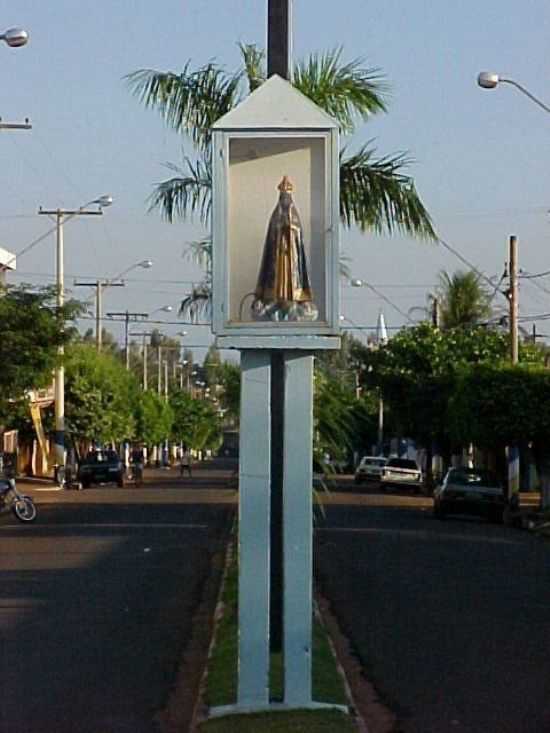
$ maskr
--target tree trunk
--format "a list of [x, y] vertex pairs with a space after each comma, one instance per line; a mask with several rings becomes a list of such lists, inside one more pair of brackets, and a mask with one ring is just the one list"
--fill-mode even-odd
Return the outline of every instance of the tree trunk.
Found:
[[425, 451], [425, 468], [424, 491], [427, 495], [431, 496], [433, 494], [434, 484], [433, 468], [432, 465], [433, 450], [431, 442], [428, 442]]

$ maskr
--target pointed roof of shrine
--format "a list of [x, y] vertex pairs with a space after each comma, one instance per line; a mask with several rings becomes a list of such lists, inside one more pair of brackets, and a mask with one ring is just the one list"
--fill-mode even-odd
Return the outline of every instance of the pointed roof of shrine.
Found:
[[277, 75], [273, 75], [232, 110], [217, 120], [212, 129], [217, 130], [246, 129], [270, 129], [301, 129], [305, 128], [316, 129], [333, 129], [338, 128], [338, 123], [323, 110], [284, 79]]

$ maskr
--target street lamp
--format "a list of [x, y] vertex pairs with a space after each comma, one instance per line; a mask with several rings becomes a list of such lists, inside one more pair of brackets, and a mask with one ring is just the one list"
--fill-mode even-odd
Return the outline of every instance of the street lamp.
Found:
[[[57, 306], [60, 310], [64, 304], [64, 250], [63, 241], [64, 223], [77, 216], [92, 215], [102, 215], [104, 207], [110, 206], [113, 200], [111, 196], [105, 195], [88, 202], [77, 210], [70, 210], [58, 208], [54, 210], [44, 210], [41, 206], [38, 213], [42, 215], [54, 216], [56, 223], [57, 242], [56, 251], [56, 270]], [[65, 420], [64, 399], [65, 395], [64, 368], [62, 363], [55, 369], [55, 427], [54, 440], [56, 465], [63, 476], [65, 464]], [[88, 207], [94, 204], [98, 206], [97, 210], [89, 210]], [[63, 357], [64, 347], [59, 346], [59, 355]]]
[[[379, 455], [383, 455], [384, 435], [384, 403], [381, 391], [379, 391], [378, 422], [377, 450]], [[387, 331], [382, 311], [380, 310], [377, 323], [376, 336], [376, 340], [377, 346], [384, 345], [387, 341]], [[406, 315], [407, 319], [411, 321], [410, 317], [405, 314], [387, 299], [372, 286], [360, 279], [351, 279], [349, 284], [353, 287], [366, 287], [372, 290], [383, 299], [399, 311], [402, 315]]]
[[3, 40], [8, 46], [13, 47], [20, 47], [26, 45], [29, 39], [28, 33], [24, 30], [19, 28], [10, 28], [0, 35], [0, 40]]
[[493, 72], [482, 71], [478, 74], [477, 81], [479, 86], [485, 89], [494, 89], [501, 83], [506, 83], [513, 86], [529, 98], [545, 111], [550, 113], [550, 107], [545, 104], [519, 83], [511, 79], [502, 77]]
[[[148, 269], [153, 266], [153, 262], [149, 259], [134, 264], [129, 267], [114, 277], [93, 282], [75, 282], [74, 286], [83, 286], [96, 288], [96, 350], [100, 353], [102, 346], [102, 299], [103, 289], [107, 287], [120, 287], [126, 284], [121, 280], [122, 276], [137, 268], [141, 268]], [[112, 204], [112, 197], [105, 196], [98, 201], [102, 201], [102, 206], [107, 206]]]
[[149, 269], [153, 266], [153, 261], [150, 259], [146, 259], [132, 265], [120, 273], [115, 277], [111, 280], [118, 280], [133, 270], [138, 268]]
[[169, 305], [166, 305], [159, 307], [152, 311], [149, 315], [149, 317], [155, 314], [155, 313], [162, 312], [169, 313], [173, 311], [173, 306]]

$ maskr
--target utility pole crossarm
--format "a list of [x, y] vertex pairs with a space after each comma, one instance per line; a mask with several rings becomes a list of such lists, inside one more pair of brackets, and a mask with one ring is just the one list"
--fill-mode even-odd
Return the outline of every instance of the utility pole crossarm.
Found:
[[38, 214], [45, 215], [54, 216], [61, 215], [69, 217], [83, 215], [100, 216], [103, 214], [102, 210], [98, 210], [76, 209], [75, 210], [61, 209], [46, 210], [40, 207]]
[[98, 283], [102, 287], [111, 287], [124, 286], [124, 282], [114, 283], [108, 280], [97, 280], [99, 281], [87, 282], [76, 281], [72, 284], [76, 287], [97, 287]]
[[101, 352], [102, 346], [102, 329], [101, 325], [102, 315], [102, 292], [103, 288], [108, 287], [123, 286], [125, 283], [113, 283], [108, 280], [97, 280], [94, 282], [82, 282], [74, 281], [74, 287], [92, 287], [96, 289], [96, 349], [98, 353]]
[[136, 320], [141, 317], [142, 318], [147, 318], [149, 313], [126, 312], [108, 312], [106, 315], [110, 318], [115, 317], [119, 317], [123, 319]]
[[123, 312], [110, 312], [106, 315], [111, 318], [115, 317], [119, 317], [118, 320], [123, 320], [125, 323], [125, 358], [126, 370], [130, 369], [129, 335], [129, 324], [130, 320], [136, 321], [140, 318], [147, 318], [148, 314], [146, 313], [132, 312], [127, 311]]

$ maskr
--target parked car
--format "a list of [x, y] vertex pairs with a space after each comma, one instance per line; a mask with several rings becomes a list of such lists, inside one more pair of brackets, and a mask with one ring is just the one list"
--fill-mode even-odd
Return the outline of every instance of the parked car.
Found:
[[79, 465], [77, 477], [83, 488], [88, 488], [91, 484], [114, 483], [120, 487], [124, 487], [125, 468], [124, 464], [120, 459], [117, 453], [112, 450], [108, 450], [102, 451], [99, 450], [88, 453]]
[[387, 463], [388, 459], [383, 456], [364, 456], [361, 460], [357, 467], [354, 480], [357, 485], [367, 481], [372, 480], [380, 481], [382, 469]]
[[380, 483], [382, 488], [388, 488], [392, 486], [404, 486], [411, 487], [417, 491], [420, 490], [422, 483], [422, 473], [416, 462], [412, 459], [398, 458], [389, 458], [386, 464], [381, 470]]
[[434, 516], [442, 520], [448, 514], [466, 514], [483, 517], [493, 521], [502, 522], [504, 509], [506, 502], [504, 486], [495, 475], [488, 471], [475, 468], [451, 468], [447, 473], [441, 485], [437, 487], [434, 493]]

